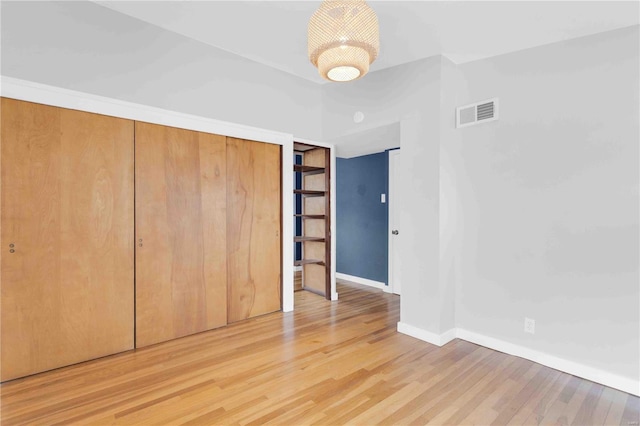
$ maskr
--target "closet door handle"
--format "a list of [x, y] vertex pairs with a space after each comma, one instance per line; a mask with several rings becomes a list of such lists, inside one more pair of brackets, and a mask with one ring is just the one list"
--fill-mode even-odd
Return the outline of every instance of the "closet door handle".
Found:
[[393, 230], [392, 233], [394, 235], [398, 235], [399, 233], [399, 231], [397, 230]]

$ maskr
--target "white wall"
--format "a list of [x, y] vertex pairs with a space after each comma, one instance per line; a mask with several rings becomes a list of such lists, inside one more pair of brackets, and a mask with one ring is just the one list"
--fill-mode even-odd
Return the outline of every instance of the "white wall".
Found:
[[465, 211], [461, 208], [463, 192], [457, 190], [462, 183], [457, 177], [458, 173], [465, 171], [454, 168], [451, 147], [460, 144], [460, 135], [455, 126], [455, 109], [464, 93], [465, 81], [460, 69], [447, 58], [443, 58], [441, 70], [440, 116], [439, 185], [439, 265], [439, 285], [442, 303], [441, 314], [441, 332], [449, 330], [457, 326], [455, 315], [456, 296], [456, 283], [458, 278], [457, 265], [460, 259], [459, 248], [464, 246], [464, 224], [459, 218], [464, 217]]
[[[330, 140], [360, 132], [368, 134], [365, 130], [400, 122], [400, 144], [403, 155], [399, 182], [403, 191], [400, 195], [402, 208], [400, 218], [400, 248], [403, 261], [402, 273], [401, 323], [439, 333], [453, 326], [452, 321], [441, 323], [443, 312], [443, 293], [439, 285], [439, 190], [438, 177], [441, 57], [435, 57], [371, 73], [364, 78], [349, 84], [332, 84], [323, 86], [322, 98], [323, 116], [323, 137]], [[354, 123], [353, 116], [356, 111], [364, 112], [365, 119], [361, 124]]]
[[90, 2], [2, 2], [1, 26], [2, 38], [2, 75], [176, 111], [293, 134], [299, 137], [320, 140], [320, 89], [318, 85], [124, 15]]
[[[639, 244], [638, 26], [456, 66], [445, 58], [425, 60], [373, 73], [351, 85], [326, 85], [322, 90], [324, 138], [335, 138], [400, 120], [404, 164], [400, 178], [404, 188], [401, 221], [403, 268], [402, 274], [401, 323], [403, 331], [429, 341], [442, 342], [456, 335], [451, 329], [463, 330], [521, 347], [555, 360], [566, 360], [577, 375], [585, 365], [593, 379], [601, 372], [638, 382], [639, 372], [640, 301], [638, 268]], [[455, 129], [455, 106], [498, 96], [501, 108], [499, 121], [462, 129]], [[536, 319], [536, 335], [523, 333], [524, 316]], [[365, 123], [353, 123], [354, 111], [365, 112]]]
[[[453, 216], [444, 229], [445, 234], [458, 233], [448, 250], [454, 252], [449, 270], [451, 282], [457, 283], [456, 324], [461, 328], [635, 380], [640, 377], [639, 214], [639, 34], [637, 26], [465, 64], [458, 68], [464, 77], [456, 101], [461, 105], [493, 97], [500, 97], [500, 120], [457, 130], [457, 136], [443, 139], [443, 175], [448, 183], [442, 197], [450, 201]], [[536, 319], [536, 335], [523, 334], [524, 316]]]

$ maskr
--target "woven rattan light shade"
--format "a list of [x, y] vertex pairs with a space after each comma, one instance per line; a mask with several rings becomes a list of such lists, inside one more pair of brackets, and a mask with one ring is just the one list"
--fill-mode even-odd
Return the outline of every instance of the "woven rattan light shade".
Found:
[[321, 76], [331, 81], [349, 81], [363, 76], [369, 71], [369, 66], [377, 57], [379, 50], [379, 39], [378, 20], [374, 11], [368, 6], [364, 0], [324, 0], [310, 19], [308, 30], [308, 52], [310, 60], [318, 69]]

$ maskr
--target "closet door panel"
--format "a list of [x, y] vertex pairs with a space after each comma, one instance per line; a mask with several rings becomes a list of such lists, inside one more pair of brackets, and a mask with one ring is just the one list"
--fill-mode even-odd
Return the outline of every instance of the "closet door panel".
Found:
[[228, 214], [227, 218], [228, 264], [228, 322], [233, 322], [275, 311], [281, 310], [281, 149], [278, 145], [255, 142], [232, 138], [227, 138], [227, 162]]
[[226, 150], [225, 137], [163, 126], [136, 122], [136, 346], [140, 347], [211, 329], [226, 324]]
[[2, 98], [2, 145], [1, 149], [2, 185], [1, 277], [2, 283], [1, 319], [2, 381], [19, 377], [127, 350], [133, 348], [133, 121]]

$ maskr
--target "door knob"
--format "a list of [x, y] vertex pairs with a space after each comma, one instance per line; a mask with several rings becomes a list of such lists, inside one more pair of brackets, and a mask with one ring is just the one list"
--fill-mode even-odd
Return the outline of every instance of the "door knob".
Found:
[[399, 231], [397, 230], [393, 230], [392, 233], [394, 235], [398, 235], [399, 233]]

